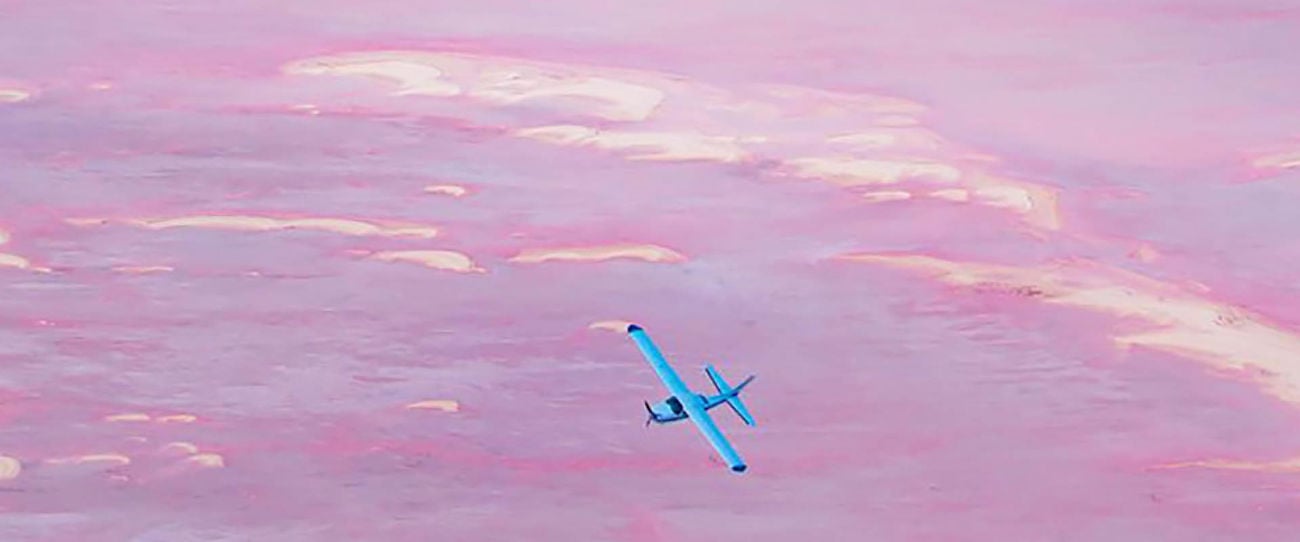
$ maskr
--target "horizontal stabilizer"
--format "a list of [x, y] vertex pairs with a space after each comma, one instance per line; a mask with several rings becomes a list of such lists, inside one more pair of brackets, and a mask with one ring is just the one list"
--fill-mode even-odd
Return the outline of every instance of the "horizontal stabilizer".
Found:
[[748, 377], [737, 386], [733, 387], [728, 384], [723, 377], [712, 365], [708, 365], [705, 372], [718, 392], [719, 397], [723, 398], [728, 405], [747, 425], [755, 426], [756, 422], [744, 403], [739, 396], [740, 392], [754, 379], [754, 374]]

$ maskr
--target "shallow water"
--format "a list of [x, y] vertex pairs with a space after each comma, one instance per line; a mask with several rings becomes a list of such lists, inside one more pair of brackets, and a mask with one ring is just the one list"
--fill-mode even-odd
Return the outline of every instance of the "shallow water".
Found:
[[[110, 7], [61, 2], [0, 3], [0, 225], [0, 539], [20, 540], [755, 540], [1293, 540], [1300, 417], [1300, 259], [1300, 76], [1300, 10], [1261, 2], [925, 2], [886, 7], [846, 2], [603, 5], [597, 2], [355, 5], [339, 2], [136, 3]], [[666, 394], [620, 327], [642, 323], [690, 384], [708, 389], [700, 366], [710, 361], [734, 381], [757, 372], [746, 398], [760, 425], [749, 429], [724, 410], [716, 419], [752, 467], [742, 478], [728, 474], [689, 425], [644, 428], [642, 402]]]

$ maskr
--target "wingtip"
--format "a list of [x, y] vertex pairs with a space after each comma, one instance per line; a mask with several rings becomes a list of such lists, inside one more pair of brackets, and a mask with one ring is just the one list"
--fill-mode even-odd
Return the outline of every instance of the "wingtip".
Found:
[[627, 328], [627, 333], [633, 333], [638, 331], [642, 331], [642, 327], [636, 324], [630, 324]]

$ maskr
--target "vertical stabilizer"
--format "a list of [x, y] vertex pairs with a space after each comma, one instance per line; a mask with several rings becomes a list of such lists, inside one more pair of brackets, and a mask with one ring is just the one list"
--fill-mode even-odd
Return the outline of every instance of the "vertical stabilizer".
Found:
[[706, 373], [721, 397], [725, 400], [728, 405], [747, 425], [755, 426], [756, 422], [739, 396], [740, 392], [755, 378], [752, 374], [735, 387], [730, 386], [723, 377], [712, 365], [707, 365]]

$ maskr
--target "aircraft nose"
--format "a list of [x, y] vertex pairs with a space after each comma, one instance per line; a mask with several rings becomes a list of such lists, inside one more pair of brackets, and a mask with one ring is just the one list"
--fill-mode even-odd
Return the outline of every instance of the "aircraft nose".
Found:
[[738, 473], [742, 473], [746, 471], [747, 469], [747, 465], [742, 464], [731, 466], [731, 470]]
[[627, 327], [627, 333], [633, 333], [642, 330], [641, 326], [640, 326], [636, 324], [632, 324]]

